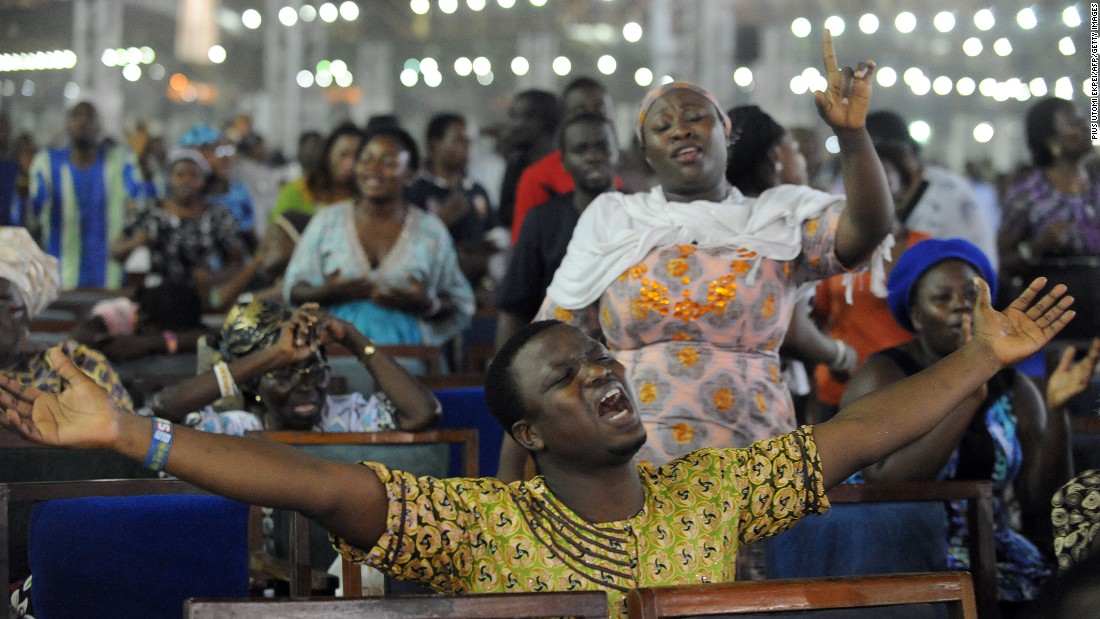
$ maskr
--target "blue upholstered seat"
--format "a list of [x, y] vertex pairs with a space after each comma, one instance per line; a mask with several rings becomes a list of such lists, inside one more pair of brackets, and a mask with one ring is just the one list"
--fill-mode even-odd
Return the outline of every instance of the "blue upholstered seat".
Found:
[[47, 501], [37, 504], [32, 512], [29, 533], [29, 560], [33, 577], [32, 600], [37, 619], [80, 617], [143, 618], [180, 618], [184, 599], [192, 597], [247, 597], [248, 589], [247, 505], [210, 495], [150, 495], [142, 496], [76, 498]]

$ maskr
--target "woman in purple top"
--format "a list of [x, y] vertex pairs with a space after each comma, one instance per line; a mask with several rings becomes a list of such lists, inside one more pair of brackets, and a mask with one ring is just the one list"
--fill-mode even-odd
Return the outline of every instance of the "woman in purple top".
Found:
[[1049, 97], [1032, 106], [1027, 115], [1027, 141], [1036, 170], [1013, 187], [1006, 195], [1004, 218], [999, 240], [1002, 269], [1011, 270], [1022, 263], [1053, 257], [1080, 256], [1100, 256], [1100, 182], [1088, 172], [1085, 161], [1092, 148], [1087, 122], [1071, 101]]

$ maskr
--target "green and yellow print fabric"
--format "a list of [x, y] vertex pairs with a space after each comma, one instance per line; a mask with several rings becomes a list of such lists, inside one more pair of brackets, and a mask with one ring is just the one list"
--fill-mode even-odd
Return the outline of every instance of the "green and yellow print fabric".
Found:
[[394, 577], [422, 582], [445, 593], [476, 593], [575, 590], [607, 590], [613, 616], [625, 616], [624, 592], [639, 587], [734, 580], [734, 557], [739, 545], [782, 532], [806, 514], [827, 509], [818, 456], [809, 426], [741, 449], [703, 449], [656, 468], [643, 464], [637, 469], [647, 493], [643, 510], [627, 520], [596, 524], [584, 521], [552, 495], [542, 478], [507, 485], [493, 479], [434, 479], [390, 470], [378, 463], [366, 463], [386, 485], [389, 498], [387, 529], [374, 548], [364, 552], [335, 537], [334, 547], [349, 560], [367, 562]]

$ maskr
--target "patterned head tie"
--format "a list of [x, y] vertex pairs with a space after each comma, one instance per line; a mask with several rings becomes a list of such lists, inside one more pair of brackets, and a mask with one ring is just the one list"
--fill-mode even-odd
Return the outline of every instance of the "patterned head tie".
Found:
[[0, 279], [7, 280], [19, 290], [27, 310], [27, 316], [31, 318], [37, 315], [59, 296], [59, 266], [56, 258], [42, 251], [26, 229], [21, 227], [8, 226], [0, 228]]
[[728, 139], [732, 127], [730, 119], [719, 103], [716, 97], [701, 86], [688, 82], [681, 82], [677, 81], [665, 84], [651, 90], [643, 99], [640, 110], [636, 130], [636, 136], [641, 144], [644, 144], [643, 129], [647, 114], [656, 101], [669, 92], [676, 90], [686, 90], [696, 93], [711, 102], [724, 125], [724, 134]]
[[1093, 542], [1100, 528], [1100, 470], [1092, 469], [1084, 472], [1063, 485], [1053, 496], [1051, 514], [1054, 537], [1054, 547], [1060, 574], [1065, 572], [1088, 557]]
[[272, 300], [260, 300], [245, 304], [235, 305], [228, 313], [222, 327], [221, 333], [220, 352], [223, 360], [228, 361], [240, 358], [269, 347], [278, 341], [283, 325], [292, 315], [291, 311], [278, 301]]

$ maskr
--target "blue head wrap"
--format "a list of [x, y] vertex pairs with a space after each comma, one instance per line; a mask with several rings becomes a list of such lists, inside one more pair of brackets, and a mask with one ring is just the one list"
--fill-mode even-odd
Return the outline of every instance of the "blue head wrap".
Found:
[[211, 144], [215, 144], [221, 140], [221, 133], [213, 127], [207, 124], [198, 124], [193, 126], [181, 136], [178, 145], [182, 147], [199, 148]]
[[997, 274], [988, 258], [977, 246], [963, 239], [927, 239], [914, 245], [904, 252], [898, 260], [887, 281], [888, 296], [887, 301], [891, 313], [899, 325], [910, 331], [915, 332], [910, 316], [911, 294], [916, 283], [925, 272], [940, 262], [952, 259], [962, 260], [972, 266], [988, 284], [992, 296], [996, 297], [997, 283]]

